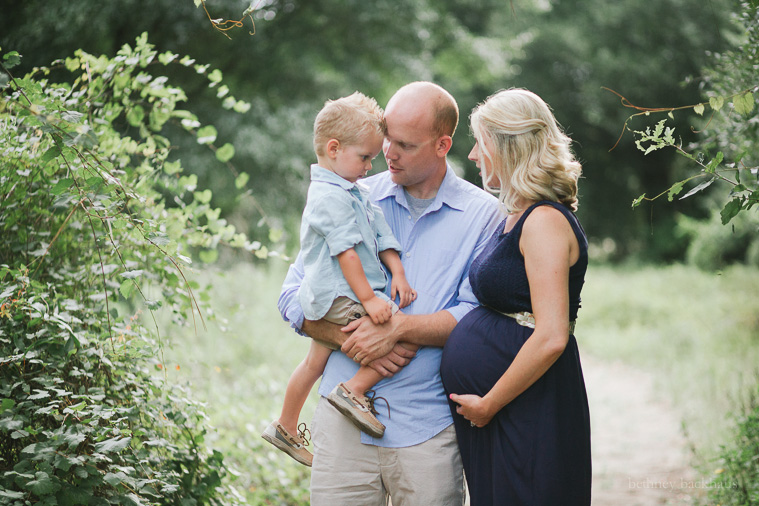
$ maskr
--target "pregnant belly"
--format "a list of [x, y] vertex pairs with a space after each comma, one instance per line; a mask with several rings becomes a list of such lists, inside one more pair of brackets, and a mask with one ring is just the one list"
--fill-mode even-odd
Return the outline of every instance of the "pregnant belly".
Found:
[[485, 395], [500, 378], [512, 362], [521, 347], [532, 332], [531, 328], [521, 326], [514, 320], [483, 307], [479, 307], [467, 314], [452, 331], [444, 348], [441, 363], [441, 376], [447, 393]]

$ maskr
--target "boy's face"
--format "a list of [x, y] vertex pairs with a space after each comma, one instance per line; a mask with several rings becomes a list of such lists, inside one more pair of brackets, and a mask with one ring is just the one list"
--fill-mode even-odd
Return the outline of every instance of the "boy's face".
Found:
[[334, 172], [346, 180], [354, 183], [360, 178], [365, 177], [368, 172], [372, 169], [372, 161], [379, 153], [382, 147], [383, 137], [381, 134], [367, 136], [361, 143], [354, 145], [340, 145], [336, 152], [333, 166]]

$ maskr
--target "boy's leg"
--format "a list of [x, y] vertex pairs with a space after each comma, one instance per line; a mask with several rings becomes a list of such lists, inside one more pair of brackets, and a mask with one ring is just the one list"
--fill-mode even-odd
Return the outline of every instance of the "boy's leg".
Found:
[[313, 386], [323, 372], [330, 354], [331, 350], [312, 340], [308, 354], [298, 366], [290, 377], [287, 386], [282, 410], [279, 421], [284, 428], [292, 434], [297, 434], [297, 429], [300, 412]]
[[352, 378], [345, 383], [353, 393], [364, 394], [366, 391], [371, 389], [376, 383], [383, 379], [382, 375], [370, 367], [366, 366], [362, 366]]

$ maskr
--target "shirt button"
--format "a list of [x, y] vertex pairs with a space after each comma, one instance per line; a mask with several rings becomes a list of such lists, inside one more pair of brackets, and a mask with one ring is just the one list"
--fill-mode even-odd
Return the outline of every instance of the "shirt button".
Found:
[[411, 256], [412, 256], [410, 252], [409, 252], [405, 254], [406, 258], [411, 258]]

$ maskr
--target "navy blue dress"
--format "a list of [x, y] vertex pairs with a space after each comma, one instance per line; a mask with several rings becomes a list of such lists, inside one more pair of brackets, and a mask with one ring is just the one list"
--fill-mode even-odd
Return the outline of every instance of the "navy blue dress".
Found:
[[[495, 415], [489, 424], [482, 428], [471, 427], [470, 423], [455, 411], [456, 405], [451, 402], [451, 409], [470, 494], [472, 506], [502, 505], [507, 506], [590, 506], [591, 476], [590, 427], [588, 403], [576, 340], [572, 334], [563, 354], [540, 379]], [[468, 313], [453, 330], [444, 348], [441, 366], [441, 376], [447, 393], [485, 395], [501, 377], [533, 330], [486, 306], [508, 313], [532, 311], [529, 286], [519, 242], [524, 221], [538, 205], [550, 205], [562, 212], [571, 224], [580, 245], [580, 258], [570, 269], [569, 286], [570, 320], [576, 319], [587, 265], [587, 239], [581, 226], [569, 208], [555, 202], [543, 201], [528, 208], [514, 227], [504, 235], [503, 223], [470, 268], [470, 280], [475, 295], [483, 305]]]

